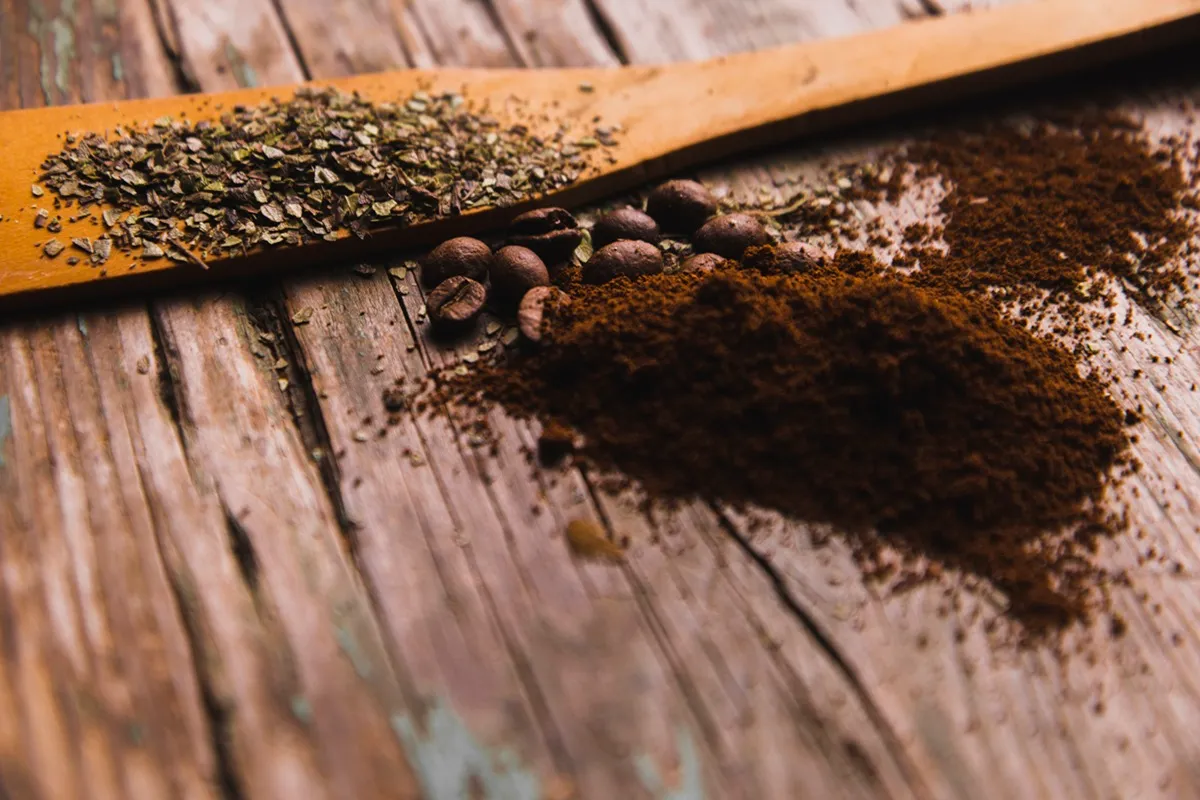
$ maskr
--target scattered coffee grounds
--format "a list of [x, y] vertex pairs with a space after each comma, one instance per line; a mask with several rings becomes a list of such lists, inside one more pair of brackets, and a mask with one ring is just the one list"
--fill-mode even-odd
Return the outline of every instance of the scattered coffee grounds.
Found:
[[[903, 552], [929, 554], [989, 579], [1008, 593], [1014, 614], [1031, 625], [1060, 624], [1086, 614], [1091, 600], [1087, 582], [1049, 562], [1030, 569], [1026, 561], [1045, 558], [1046, 541], [1083, 552], [1105, 524], [1097, 506], [1112, 471], [1128, 458], [1124, 416], [1096, 379], [1080, 376], [1071, 357], [1050, 342], [1004, 320], [989, 304], [889, 277], [825, 272], [771, 278], [736, 266], [707, 273], [676, 273], [571, 287], [573, 303], [558, 310], [549, 344], [536, 353], [447, 378], [439, 399], [486, 405], [497, 403], [516, 415], [563, 421], [581, 432], [585, 443], [576, 456], [601, 469], [621, 471], [658, 500], [708, 500], [740, 507], [766, 506], [802, 520], [824, 522], [857, 539], [865, 564], [878, 552], [867, 544], [876, 530]], [[862, 271], [861, 259], [850, 259], [851, 270]]]
[[196, 259], [188, 252], [237, 254], [260, 245], [292, 245], [337, 237], [338, 230], [364, 237], [373, 225], [405, 225], [481, 206], [504, 206], [574, 182], [587, 167], [586, 149], [597, 145], [594, 139], [571, 141], [562, 130], [548, 140], [533, 136], [524, 125], [508, 126], [471, 110], [460, 95], [418, 93], [400, 103], [379, 103], [331, 89], [299, 89], [291, 100], [248, 107], [236, 106], [215, 121], [160, 120], [143, 130], [115, 129], [111, 138], [96, 132], [67, 137], [65, 149], [44, 161], [41, 182], [62, 201], [77, 202], [82, 209], [101, 201], [113, 207], [104, 212], [105, 239], [124, 251], [140, 250], [143, 258]]
[[[1047, 302], [1082, 324], [1080, 303], [1110, 304], [1118, 284], [1138, 302], [1152, 311], [1173, 300], [1182, 300], [1191, 280], [1180, 256], [1192, 233], [1184, 209], [1195, 202], [1178, 155], [1151, 145], [1137, 124], [1112, 112], [1063, 115], [1052, 121], [992, 123], [961, 130], [948, 130], [913, 145], [904, 156], [920, 176], [939, 176], [949, 189], [939, 208], [946, 218], [944, 228], [936, 233], [921, 223], [904, 231], [907, 242], [920, 242], [939, 232], [949, 249], [919, 247], [911, 252], [920, 266], [919, 282], [970, 292], [987, 290], [1001, 299], [1046, 308]], [[1086, 322], [1102, 322], [1105, 313], [1093, 310]]]
[[[1122, 293], [1156, 315], [1186, 301], [1192, 278], [1186, 259], [1195, 208], [1185, 147], [1158, 148], [1130, 121], [1109, 113], [1089, 112], [944, 130], [873, 163], [839, 166], [828, 184], [769, 208], [706, 205], [705, 213], [734, 214], [766, 225], [730, 259], [695, 255], [714, 248], [698, 219], [688, 242], [672, 236], [661, 242], [664, 270], [611, 270], [595, 281], [604, 250], [582, 250], [553, 279], [573, 302], [539, 309], [536, 332], [520, 351], [436, 377], [414, 408], [479, 412], [495, 407], [543, 421], [543, 463], [570, 456], [644, 490], [648, 503], [709, 502], [747, 510], [770, 508], [846, 538], [865, 575], [898, 590], [959, 570], [1003, 591], [1017, 628], [1035, 639], [1108, 608], [1108, 587], [1125, 580], [1096, 564], [1099, 540], [1127, 529], [1128, 521], [1107, 501], [1109, 489], [1136, 467], [1126, 430], [1140, 414], [1120, 408], [1104, 390], [1110, 374], [1093, 370], [1076, 334], [1130, 323], [1112, 310]], [[929, 178], [945, 188], [935, 215], [897, 230], [863, 221], [854, 202], [890, 203]], [[862, 244], [881, 248], [882, 261]]]

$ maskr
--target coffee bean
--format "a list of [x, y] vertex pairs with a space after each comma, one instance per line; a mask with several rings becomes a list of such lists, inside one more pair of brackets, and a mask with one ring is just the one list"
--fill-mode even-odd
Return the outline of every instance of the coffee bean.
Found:
[[741, 213], [733, 213], [712, 218], [694, 234], [693, 243], [697, 251], [703, 253], [714, 253], [732, 259], [739, 259], [747, 248], [768, 243], [770, 239], [766, 229], [755, 217]]
[[493, 296], [502, 303], [514, 303], [521, 299], [532, 287], [550, 284], [550, 278], [546, 265], [538, 255], [528, 248], [515, 245], [509, 245], [498, 250], [493, 258], [490, 271]]
[[658, 242], [660, 237], [659, 225], [648, 214], [633, 208], [626, 207], [612, 211], [598, 219], [591, 231], [592, 246], [598, 249], [618, 240], [639, 240], [654, 244]]
[[647, 213], [656, 220], [663, 230], [681, 233], [692, 233], [716, 212], [717, 200], [707, 188], [698, 182], [687, 180], [672, 180], [661, 185], [651, 192], [647, 200]]
[[541, 208], [519, 215], [510, 223], [509, 240], [511, 244], [522, 246], [533, 251], [548, 264], [555, 264], [569, 259], [583, 239], [583, 232], [576, 220], [569, 212], [560, 208]]
[[728, 260], [714, 253], [702, 253], [690, 257], [683, 261], [680, 267], [681, 271], [690, 272], [710, 272], [723, 266]]
[[820, 268], [825, 260], [825, 254], [821, 249], [807, 242], [785, 242], [775, 246], [767, 245], [749, 248], [743, 253], [742, 261], [744, 265], [767, 275], [781, 275], [807, 273]]
[[570, 304], [571, 300], [568, 295], [555, 287], [547, 286], [538, 286], [528, 291], [520, 302], [517, 317], [519, 330], [524, 337], [531, 342], [538, 343], [543, 339], [543, 326], [548, 312], [551, 316], [558, 310]]
[[492, 251], [483, 241], [470, 237], [457, 237], [444, 242], [432, 250], [426, 257], [422, 265], [422, 278], [427, 286], [437, 286], [449, 278], [456, 276], [464, 276], [476, 281], [484, 281], [492, 258]]
[[585, 283], [602, 284], [620, 276], [632, 278], [662, 272], [664, 268], [663, 256], [657, 247], [646, 242], [622, 240], [610, 244], [594, 252], [591, 258], [583, 265], [582, 278]]
[[448, 330], [467, 327], [478, 317], [486, 302], [487, 290], [481, 283], [464, 276], [454, 276], [442, 282], [428, 294], [426, 301], [427, 312], [431, 321], [436, 327]]

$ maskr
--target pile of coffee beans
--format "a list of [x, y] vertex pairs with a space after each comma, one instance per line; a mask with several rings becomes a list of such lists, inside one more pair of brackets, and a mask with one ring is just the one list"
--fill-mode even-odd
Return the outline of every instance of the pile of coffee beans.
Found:
[[[756, 215], [744, 213], [718, 214], [718, 201], [704, 185], [690, 180], [672, 180], [654, 189], [646, 198], [645, 210], [627, 206], [606, 212], [587, 229], [565, 208], [541, 208], [524, 213], [512, 220], [503, 245], [496, 249], [473, 237], [456, 237], [440, 244], [423, 260], [422, 277], [429, 290], [427, 306], [430, 321], [442, 334], [467, 331], [488, 304], [501, 314], [516, 312], [519, 330], [528, 342], [540, 342], [548, 300], [555, 309], [571, 299], [553, 284], [561, 284], [565, 269], [579, 265], [583, 284], [600, 285], [620, 277], [635, 278], [671, 271], [706, 272], [747, 255], [763, 262], [755, 267], [770, 274], [788, 274], [817, 267], [825, 258], [819, 249], [807, 243], [787, 243], [773, 248], [771, 234]], [[659, 247], [665, 236], [690, 239], [691, 255], [680, 262]]]

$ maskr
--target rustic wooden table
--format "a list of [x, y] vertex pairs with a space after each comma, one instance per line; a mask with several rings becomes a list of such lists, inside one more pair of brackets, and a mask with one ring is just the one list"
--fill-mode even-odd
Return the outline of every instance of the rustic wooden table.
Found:
[[[949, 610], [939, 586], [885, 599], [864, 585], [839, 544], [814, 549], [802, 528], [782, 526], [752, 533], [701, 505], [650, 521], [599, 493], [574, 471], [552, 487], [531, 479], [519, 447], [533, 441], [530, 427], [502, 420], [499, 457], [484, 460], [443, 421], [409, 423], [378, 439], [379, 390], [398, 375], [419, 375], [436, 359], [409, 327], [418, 295], [395, 291], [384, 269], [367, 278], [342, 269], [226, 293], [0, 326], [0, 797], [492, 798], [1195, 797], [1200, 791], [1200, 646], [1195, 585], [1200, 407], [1173, 386], [1137, 384], [1157, 409], [1137, 451], [1147, 464], [1134, 514], [1146, 539], [1116, 542], [1107, 558], [1132, 565], [1133, 587], [1115, 596], [1130, 633], [1065, 663], [1048, 651], [996, 647], [975, 617], [990, 613], [987, 601], [968, 595]], [[0, 104], [11, 107], [288, 82], [413, 65], [578, 65], [682, 60], [901, 23], [909, 16], [956, 11], [935, 0], [383, 0], [0, 0]], [[597, 513], [636, 542], [625, 566], [577, 563], [560, 540], [565, 519]], [[745, 188], [802, 178], [821, 154], [810, 147], [705, 176]], [[1121, 356], [1128, 372], [1161, 352], [1177, 355], [1172, 382], [1194, 381], [1196, 343], [1162, 329]], [[1156, 95], [1138, 100], [1151, 126], [1185, 127], [1190, 100]], [[1184, 573], [1136, 562], [1151, 547], [1173, 554]], [[287, 322], [301, 308], [316, 309], [309, 325]]]

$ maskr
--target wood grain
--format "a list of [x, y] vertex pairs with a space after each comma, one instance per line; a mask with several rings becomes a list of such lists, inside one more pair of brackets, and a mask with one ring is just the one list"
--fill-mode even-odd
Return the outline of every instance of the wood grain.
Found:
[[[254, 287], [253, 294], [212, 296], [5, 325], [0, 333], [0, 788], [14, 797], [302, 796], [547, 798], [670, 797], [1189, 797], [1197, 793], [1200, 652], [1190, 578], [1199, 567], [1196, 452], [1200, 418], [1189, 387], [1200, 372], [1188, 319], [1175, 320], [1185, 337], [1138, 315], [1141, 336], [1104, 345], [1125, 393], [1155, 408], [1138, 449], [1146, 467], [1130, 498], [1142, 537], [1114, 542], [1105, 563], [1129, 566], [1135, 587], [1116, 598], [1130, 631], [1118, 644], [1072, 639], [1089, 653], [1061, 663], [1050, 651], [998, 648], [980, 623], [996, 613], [986, 596], [943, 597], [949, 584], [889, 598], [864, 585], [838, 541], [816, 548], [803, 525], [749, 527], [735, 514], [698, 505], [648, 519], [574, 470], [533, 474], [524, 461], [537, 427], [495, 416], [502, 438], [495, 457], [446, 420], [386, 422], [378, 395], [385, 385], [462, 355], [428, 342], [415, 275], [388, 276], [403, 256], [364, 276], [332, 263], [324, 274]], [[812, 4], [798, 0], [566, 4], [551, 0], [494, 3], [367, 0], [136, 4], [77, 3], [78, 15], [0, 0], [0, 97], [15, 105], [169, 93], [196, 79], [206, 91], [406, 65], [659, 62], [668, 54], [713, 55], [892, 24], [911, 11], [889, 2]], [[824, 184], [828, 162], [871, 156], [875, 142], [785, 151], [704, 175], [742, 197]], [[593, 516], [634, 541], [624, 566], [577, 562], [560, 537], [567, 519]], [[1194, 92], [1161, 92], [1129, 101], [1156, 134], [1193, 129]], [[931, 211], [913, 197], [898, 206], [858, 207], [895, 230]], [[514, 36], [544, 19], [562, 20], [543, 41], [521, 45]], [[1146, 555], [1152, 547], [1183, 564], [1182, 575]], [[1150, 361], [1169, 353], [1176, 359], [1169, 375]], [[315, 312], [304, 326], [289, 322], [303, 308]]]
[[[1055, 72], [1153, 47], [1194, 34], [1200, 15], [1198, 0], [1144, 0], [1136, 5], [1114, 0], [1042, 0], [979, 12], [941, 17], [859, 34], [702, 61], [647, 68], [512, 71], [408, 70], [327, 81], [379, 100], [403, 97], [422, 87], [461, 91], [472, 103], [490, 103], [501, 117], [515, 113], [544, 135], [565, 123], [579, 136], [590, 135], [595, 118], [624, 127], [617, 144], [602, 155], [592, 152], [593, 170], [576, 183], [552, 194], [557, 203], [578, 204], [688, 166], [830, 127], [921, 106], [1021, 78], [1042, 79]], [[382, 227], [365, 240], [339, 230], [337, 240], [293, 248], [261, 248], [243, 256], [207, 256], [209, 269], [163, 258], [146, 263], [131, 253], [117, 253], [102, 267], [73, 268], [65, 259], [47, 257], [38, 246], [49, 235], [31, 225], [37, 205], [30, 188], [46, 155], [59, 149], [64, 131], [102, 131], [168, 116], [202, 119], [217, 116], [216, 107], [261, 102], [283, 92], [288, 35], [274, 13], [225, 0], [202, 5], [172, 4], [179, 27], [189, 32], [181, 47], [192, 76], [204, 87], [228, 79], [242, 86], [276, 86], [203, 96], [49, 108], [0, 114], [0, 139], [19, 144], [0, 150], [0, 212], [10, 219], [0, 230], [5, 256], [0, 265], [0, 297], [27, 304], [36, 294], [73, 289], [76, 298], [126, 287], [171, 284], [363, 256], [402, 244], [496, 223], [498, 215], [484, 208], [428, 224]], [[319, 22], [296, 0], [297, 30], [309, 36], [331, 23], [325, 14]], [[60, 241], [99, 233], [99, 219], [65, 224]], [[396, 55], [397, 43], [367, 55], [373, 62]], [[583, 55], [585, 42], [598, 47], [594, 36], [571, 44], [572, 52]], [[519, 53], [531, 54], [527, 37], [511, 39]], [[515, 112], [508, 98], [521, 97], [529, 107]], [[364, 18], [381, 20], [382, 10], [373, 6]], [[678, 114], [680, 108], [705, 109], [703, 114]], [[347, 27], [333, 14], [334, 31]], [[579, 92], [582, 83], [592, 83], [595, 91]]]

